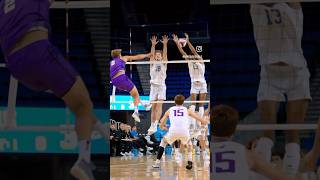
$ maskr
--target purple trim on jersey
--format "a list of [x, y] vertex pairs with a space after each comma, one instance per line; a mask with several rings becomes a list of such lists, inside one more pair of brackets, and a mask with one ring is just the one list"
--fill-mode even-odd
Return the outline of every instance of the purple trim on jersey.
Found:
[[7, 57], [8, 59], [7, 66], [10, 72], [17, 80], [33, 90], [40, 91], [49, 90], [53, 91], [56, 96], [62, 97], [71, 89], [75, 82], [77, 77], [79, 74], [64, 57], [57, 48], [52, 45], [48, 40], [42, 40], [33, 43]]
[[124, 74], [123, 74], [119, 76], [115, 78], [114, 78], [111, 80], [113, 85], [118, 89], [125, 91], [130, 92], [135, 86], [131, 80]]
[[125, 71], [126, 62], [123, 60], [119, 58], [121, 57], [117, 57], [113, 59], [110, 63], [110, 78], [114, 77], [120, 70], [124, 70]]
[[14, 46], [23, 36], [29, 30], [33, 27], [38, 26], [42, 26], [46, 28], [50, 31], [49, 16], [49, 10], [50, 4], [48, 0], [26, 0], [12, 1], [11, 4], [4, 4], [7, 3], [3, 0], [4, 1], [0, 1], [0, 33], [1, 47], [6, 57]]

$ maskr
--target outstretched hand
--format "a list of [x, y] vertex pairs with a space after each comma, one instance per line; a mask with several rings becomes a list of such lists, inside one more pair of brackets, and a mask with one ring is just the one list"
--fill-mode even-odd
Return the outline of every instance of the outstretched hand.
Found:
[[156, 45], [159, 41], [157, 41], [157, 36], [152, 36], [152, 38], [150, 40], [152, 44], [152, 45]]
[[168, 43], [169, 39], [167, 35], [166, 35], [162, 36], [162, 38], [161, 43], [166, 44]]
[[173, 36], [173, 40], [175, 43], [179, 43], [179, 39], [177, 35], [175, 34], [171, 35]]

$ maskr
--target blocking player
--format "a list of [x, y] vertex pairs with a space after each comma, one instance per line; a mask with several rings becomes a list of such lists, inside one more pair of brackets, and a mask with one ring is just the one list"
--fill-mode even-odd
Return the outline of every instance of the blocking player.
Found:
[[237, 111], [230, 106], [222, 105], [214, 106], [211, 112], [210, 120], [211, 124], [214, 124], [211, 144], [212, 158], [211, 156], [212, 161], [211, 165], [213, 170], [212, 175], [213, 179], [226, 180], [233, 179], [250, 180], [251, 176], [250, 171], [253, 171], [273, 180], [297, 180], [298, 178], [286, 175], [277, 170], [273, 168], [272, 164], [263, 159], [260, 155], [254, 152], [247, 150], [245, 146], [235, 142], [231, 140], [236, 130], [237, 125], [239, 120], [239, 115]]
[[[151, 62], [150, 67], [150, 78], [151, 76], [150, 85], [150, 101], [162, 101], [166, 100], [166, 86], [165, 82], [167, 74], [166, 75], [167, 67], [167, 63], [156, 63], [152, 64]], [[157, 38], [158, 37], [154, 36], [151, 38], [152, 47], [151, 45], [151, 54], [150, 61], [157, 62], [163, 62], [168, 61], [167, 54], [167, 49], [168, 37], [169, 36], [166, 35], [162, 36], [161, 44], [162, 43], [163, 45], [163, 50], [155, 50], [155, 47], [158, 43]], [[154, 103], [153, 105], [152, 103], [151, 118], [151, 125], [149, 129], [148, 130], [148, 135], [150, 135], [156, 132], [158, 123], [160, 118], [161, 118], [162, 112], [162, 108], [163, 104], [161, 103]]]
[[[261, 121], [266, 124], [271, 123], [276, 123], [279, 103], [286, 101], [286, 111], [287, 123], [303, 123], [309, 102], [311, 100], [309, 84], [309, 80], [310, 74], [308, 70], [306, 61], [303, 55], [303, 51], [301, 46], [301, 42], [303, 33], [303, 13], [300, 3], [266, 3], [264, 4], [252, 4], [250, 11], [253, 24], [254, 35], [259, 54], [259, 58], [261, 69], [260, 78], [261, 76], [257, 97], [258, 105]], [[299, 167], [300, 157], [299, 132], [296, 130], [291, 130], [286, 132], [286, 151], [284, 161], [284, 168], [287, 174], [295, 175]], [[256, 150], [269, 162], [271, 158], [271, 148], [273, 147], [274, 131], [265, 131], [264, 136], [258, 141]]]
[[[170, 127], [168, 132], [163, 138], [161, 141], [157, 156], [157, 160], [156, 160], [154, 165], [152, 166], [155, 168], [159, 168], [160, 166], [160, 160], [163, 154], [165, 148], [167, 144], [171, 144], [177, 140], [180, 140], [182, 146], [187, 145], [189, 145], [190, 141], [189, 126], [189, 116], [194, 118], [195, 120], [207, 125], [207, 121], [204, 120], [199, 116], [191, 110], [183, 106], [184, 102], [185, 99], [183, 95], [176, 95], [174, 99], [176, 105], [172, 107], [168, 110], [166, 112], [160, 121], [161, 123], [160, 125], [161, 129], [165, 129], [166, 122], [169, 117], [170, 121]], [[187, 169], [191, 169], [192, 167], [192, 149], [188, 147], [188, 163], [186, 167]]]

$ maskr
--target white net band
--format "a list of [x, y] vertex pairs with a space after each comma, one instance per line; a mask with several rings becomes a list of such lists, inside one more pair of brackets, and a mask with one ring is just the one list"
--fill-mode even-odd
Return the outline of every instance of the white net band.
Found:
[[164, 61], [142, 61], [128, 62], [125, 64], [137, 64], [135, 65], [141, 64], [139, 65], [146, 64], [177, 64], [188, 63], [192, 63], [201, 62], [208, 63], [210, 62], [209, 58], [208, 60], [180, 60]]

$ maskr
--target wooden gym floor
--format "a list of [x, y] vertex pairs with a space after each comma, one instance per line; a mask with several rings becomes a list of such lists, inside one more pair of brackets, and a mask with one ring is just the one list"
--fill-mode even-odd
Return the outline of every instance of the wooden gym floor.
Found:
[[186, 161], [183, 162], [182, 166], [179, 166], [174, 159], [170, 156], [163, 156], [164, 158], [161, 163], [161, 169], [156, 169], [152, 167], [156, 156], [145, 156], [141, 157], [110, 157], [110, 180], [150, 180], [154, 179], [177, 180], [209, 180], [209, 162], [205, 162], [198, 156], [194, 156], [193, 163], [193, 170], [188, 170], [185, 168], [186, 164]]

